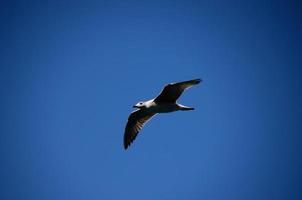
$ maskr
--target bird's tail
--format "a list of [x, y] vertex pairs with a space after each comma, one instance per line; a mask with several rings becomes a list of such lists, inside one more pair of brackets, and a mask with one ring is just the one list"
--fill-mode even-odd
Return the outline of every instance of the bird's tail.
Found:
[[185, 111], [194, 110], [194, 108], [188, 107], [186, 108], [181, 108], [182, 111]]
[[178, 104], [178, 105], [180, 109], [180, 110], [185, 111], [194, 110], [194, 108], [185, 106]]

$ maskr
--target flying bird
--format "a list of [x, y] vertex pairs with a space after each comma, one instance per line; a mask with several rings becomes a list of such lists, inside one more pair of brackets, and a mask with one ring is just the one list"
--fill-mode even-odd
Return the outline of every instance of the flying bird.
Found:
[[155, 98], [144, 102], [139, 102], [132, 107], [138, 110], [133, 111], [128, 118], [128, 120], [125, 128], [124, 139], [124, 147], [126, 150], [135, 139], [137, 135], [144, 125], [154, 116], [159, 113], [167, 113], [177, 111], [185, 111], [194, 110], [194, 108], [189, 107], [181, 105], [176, 102], [183, 92], [185, 90], [193, 86], [194, 85], [198, 84], [203, 80], [199, 79], [192, 80], [175, 83], [171, 83], [166, 85], [159, 95]]

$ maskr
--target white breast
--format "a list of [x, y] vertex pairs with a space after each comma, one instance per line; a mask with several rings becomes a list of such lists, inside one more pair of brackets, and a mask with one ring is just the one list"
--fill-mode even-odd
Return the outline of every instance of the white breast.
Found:
[[148, 100], [147, 105], [147, 109], [149, 112], [158, 113], [166, 113], [175, 111], [179, 110], [179, 106], [176, 105], [178, 104], [156, 104], [155, 102], [151, 101], [149, 102]]

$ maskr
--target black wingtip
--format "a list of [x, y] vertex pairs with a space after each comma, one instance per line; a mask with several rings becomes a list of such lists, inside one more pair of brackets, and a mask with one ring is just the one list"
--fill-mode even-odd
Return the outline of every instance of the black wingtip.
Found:
[[124, 143], [124, 150], [128, 150], [127, 149], [130, 145], [131, 144], [127, 144], [125, 141]]
[[132, 142], [130, 141], [124, 141], [124, 150], [127, 150], [130, 146]]
[[202, 79], [199, 78], [199, 79], [192, 80], [197, 84], [198, 84], [203, 81], [202, 80]]

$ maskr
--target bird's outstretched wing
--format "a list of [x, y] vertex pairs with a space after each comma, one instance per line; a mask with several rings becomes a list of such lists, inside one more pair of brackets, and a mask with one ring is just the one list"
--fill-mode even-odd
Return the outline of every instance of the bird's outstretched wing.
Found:
[[159, 95], [154, 99], [155, 102], [160, 103], [175, 103], [178, 98], [180, 97], [184, 90], [194, 85], [198, 84], [203, 80], [199, 79], [195, 79], [193, 80], [185, 81], [183, 82], [173, 83], [166, 85]]
[[128, 120], [127, 124], [125, 128], [124, 139], [124, 147], [126, 150], [135, 139], [137, 135], [144, 125], [147, 122], [157, 113], [148, 113], [143, 110], [136, 110], [132, 112], [128, 118]]

